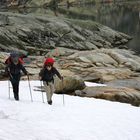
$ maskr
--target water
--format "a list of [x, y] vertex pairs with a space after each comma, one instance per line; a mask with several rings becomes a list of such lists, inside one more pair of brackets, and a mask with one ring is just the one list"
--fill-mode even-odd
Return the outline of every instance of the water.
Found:
[[[140, 54], [140, 11], [135, 11], [126, 7], [120, 6], [116, 6], [112, 5], [111, 8], [112, 9], [107, 11], [109, 12], [105, 14], [101, 13], [96, 17], [96, 21], [97, 21], [114, 29], [118, 31], [123, 32], [133, 37], [133, 41], [132, 39], [128, 44], [128, 47], [133, 50]], [[107, 5], [106, 8], [108, 7]]]
[[[140, 0], [138, 4], [134, 6], [135, 2], [129, 4], [131, 5], [127, 6], [110, 3], [111, 4], [106, 4], [86, 5], [81, 5], [73, 7], [70, 7], [69, 12], [68, 11], [65, 6], [64, 8], [59, 10], [59, 16], [65, 16], [69, 18], [75, 18], [87, 20], [91, 20], [96, 21], [111, 28], [116, 30], [127, 34], [133, 37], [133, 39], [129, 42], [127, 46], [131, 49], [135, 51], [139, 54], [140, 54]], [[55, 16], [55, 13], [49, 9], [34, 8], [30, 8], [28, 9], [22, 9], [8, 10], [11, 11], [18, 12], [24, 14], [34, 13], [49, 14], [53, 16]]]
[[[139, 54], [140, 54], [140, 1], [139, 4], [139, 9], [135, 7], [130, 5], [129, 8], [126, 6], [120, 6], [117, 4], [109, 3], [111, 4], [105, 4], [91, 5], [87, 5], [76, 7], [77, 8], [72, 7], [70, 10], [70, 11], [74, 11], [78, 14], [69, 13], [71, 14], [67, 15], [69, 18], [73, 18], [88, 19], [99, 22], [100, 23], [118, 31], [125, 33], [133, 37], [133, 39], [129, 42], [127, 46], [131, 49], [135, 51]], [[82, 13], [82, 15], [79, 15], [79, 13]]]

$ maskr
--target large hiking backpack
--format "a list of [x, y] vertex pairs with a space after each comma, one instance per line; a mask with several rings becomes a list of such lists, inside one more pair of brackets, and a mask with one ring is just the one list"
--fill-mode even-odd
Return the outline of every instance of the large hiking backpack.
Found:
[[22, 58], [20, 58], [19, 54], [17, 52], [13, 52], [9, 54], [11, 55], [6, 59], [5, 64], [11, 64], [13, 61], [13, 63], [16, 62], [20, 64], [24, 64], [24, 60], [23, 62]]
[[51, 65], [52, 67], [55, 61], [53, 58], [47, 58], [44, 63], [44, 66]]

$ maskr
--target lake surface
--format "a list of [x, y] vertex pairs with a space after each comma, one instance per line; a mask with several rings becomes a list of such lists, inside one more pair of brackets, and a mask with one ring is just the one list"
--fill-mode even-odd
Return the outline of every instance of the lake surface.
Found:
[[[118, 31], [125, 33], [133, 37], [133, 40], [130, 41], [127, 46], [131, 49], [136, 51], [139, 55], [140, 53], [140, 10], [136, 9], [134, 11], [134, 7], [131, 8], [131, 4], [129, 7], [121, 5], [110, 3], [111, 4], [106, 4], [90, 5], [86, 5], [77, 7], [76, 9], [72, 7], [71, 10], [72, 11], [76, 11], [77, 13], [81, 13], [84, 15], [80, 16], [79, 14], [75, 15], [73, 14], [67, 15], [71, 18], [73, 17], [75, 18], [88, 19], [99, 22], [100, 23]], [[139, 3], [139, 8], [140, 6], [140, 1]]]
[[[85, 5], [81, 5], [73, 7], [71, 7], [68, 9], [65, 7], [60, 7], [61, 10], [62, 8], [66, 11], [60, 10], [59, 9], [58, 16], [65, 16], [69, 18], [74, 18], [87, 20], [91, 20], [96, 21], [111, 28], [116, 30], [127, 34], [133, 37], [133, 39], [129, 42], [127, 46], [131, 49], [135, 51], [139, 54], [140, 54], [140, 1], [139, 4], [139, 9], [137, 9], [133, 6], [131, 5], [134, 3], [131, 3], [129, 7], [121, 4], [121, 5], [116, 4], [112, 3], [107, 4]], [[34, 8], [29, 8], [31, 9], [15, 9], [7, 10], [13, 12], [18, 12], [24, 14], [34, 13], [49, 14], [53, 16], [55, 16], [54, 12], [49, 9]], [[7, 11], [6, 9], [2, 11]]]

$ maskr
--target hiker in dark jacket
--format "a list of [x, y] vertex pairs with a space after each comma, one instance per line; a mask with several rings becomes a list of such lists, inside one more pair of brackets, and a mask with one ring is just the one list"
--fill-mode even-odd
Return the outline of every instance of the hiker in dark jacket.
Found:
[[28, 73], [24, 67], [20, 62], [19, 58], [15, 55], [16, 56], [12, 56], [12, 60], [11, 63], [7, 64], [6, 69], [5, 67], [5, 72], [10, 78], [10, 79], [13, 89], [14, 96], [15, 100], [19, 100], [19, 83], [21, 75], [21, 72], [22, 70], [25, 75], [29, 74]]
[[60, 74], [54, 66], [53, 68], [53, 62], [46, 61], [43, 68], [40, 72], [39, 74], [40, 78], [40, 80], [44, 81], [43, 82], [47, 97], [48, 104], [51, 105], [52, 105], [52, 96], [54, 92], [55, 88], [54, 90], [54, 76], [57, 75], [61, 81], [62, 79], [63, 81], [63, 78]]

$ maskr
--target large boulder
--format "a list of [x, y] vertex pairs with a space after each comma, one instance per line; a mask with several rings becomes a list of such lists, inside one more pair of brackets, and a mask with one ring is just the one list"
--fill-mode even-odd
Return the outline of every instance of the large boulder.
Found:
[[[85, 88], [85, 84], [83, 80], [80, 78], [76, 76], [77, 77], [66, 76], [68, 77], [64, 77], [63, 81], [57, 78], [58, 77], [53, 78], [55, 79], [54, 82], [55, 80], [54, 86], [55, 84], [55, 93], [62, 94], [74, 94], [72, 93], [76, 90], [81, 90]], [[44, 89], [43, 90], [44, 92]]]
[[104, 50], [103, 48], [103, 52], [106, 53], [112, 57], [118, 64], [122, 64], [130, 69], [134, 71], [140, 71], [140, 57], [136, 55], [133, 54], [135, 53], [127, 50], [114, 49], [116, 50]]
[[100, 75], [100, 82], [104, 83], [105, 82], [112, 81], [116, 79], [126, 79], [130, 78], [133, 74], [133, 72], [127, 68], [96, 68], [98, 69], [94, 69], [93, 71], [96, 75]]
[[116, 86], [122, 87], [126, 87], [140, 91], [140, 76], [139, 78], [140, 74], [138, 73], [136, 73], [135, 77], [134, 77], [130, 79], [116, 80], [104, 83], [106, 84], [107, 84], [107, 85], [112, 87], [113, 85], [113, 87]]
[[103, 82], [112, 81], [116, 79], [126, 79], [131, 78], [134, 74], [134, 73], [139, 71], [140, 64], [140, 60], [139, 56], [134, 55], [133, 52], [127, 50], [121, 49], [95, 49], [97, 50], [87, 51], [78, 51], [66, 57], [61, 56], [59, 60], [58, 60], [60, 65], [62, 69], [68, 69], [73, 72], [77, 75], [81, 76], [84, 80], [93, 81]]
[[117, 87], [101, 86], [103, 87], [100, 86], [96, 87], [86, 87], [84, 90], [80, 91], [80, 90], [75, 91], [75, 94], [83, 97], [92, 97], [100, 99], [104, 99], [112, 101], [117, 101], [125, 103], [129, 103], [133, 105], [138, 106], [140, 105], [140, 92], [139, 92], [136, 90], [130, 88], [124, 87]]
[[85, 87], [84, 81], [82, 79], [75, 76], [75, 77], [68, 76], [63, 78], [65, 79], [62, 81], [60, 81], [57, 77], [55, 80], [55, 90], [56, 88], [55, 92], [58, 93], [69, 93], [69, 94], [73, 92], [78, 89], [84, 89]]
[[80, 61], [94, 63], [92, 64], [100, 63], [105, 64], [103, 63], [116, 65], [118, 63], [108, 55], [104, 53], [101, 52], [101, 53], [95, 50], [96, 51], [90, 51], [78, 52], [68, 57], [71, 59], [74, 59], [75, 58], [79, 60]]

